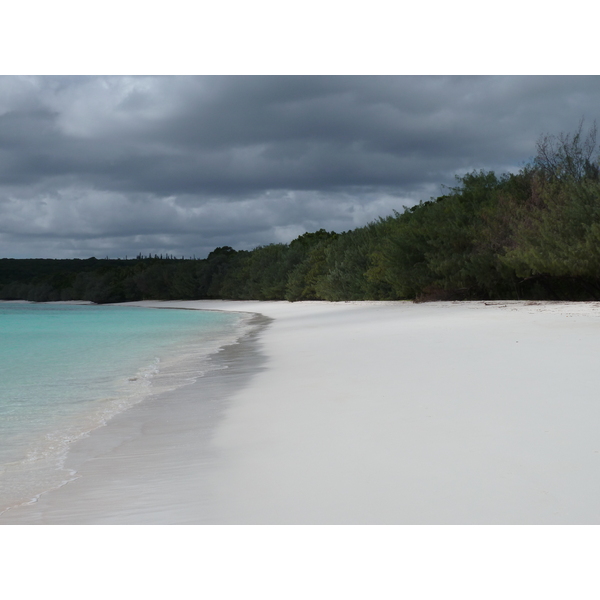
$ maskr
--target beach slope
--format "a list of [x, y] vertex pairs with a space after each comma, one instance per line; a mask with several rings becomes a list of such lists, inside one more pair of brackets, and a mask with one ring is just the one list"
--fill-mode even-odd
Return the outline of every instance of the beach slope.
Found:
[[[40, 497], [38, 503], [10, 510], [1, 517], [2, 523], [432, 524], [600, 524], [600, 373], [596, 367], [600, 349], [600, 303], [450, 302], [419, 304], [404, 302], [274, 302], [192, 301], [137, 303], [148, 306], [253, 312], [272, 319], [219, 376], [182, 389], [166, 403], [134, 407], [74, 446], [71, 458], [80, 478]], [[256, 358], [244, 363], [244, 352]]]

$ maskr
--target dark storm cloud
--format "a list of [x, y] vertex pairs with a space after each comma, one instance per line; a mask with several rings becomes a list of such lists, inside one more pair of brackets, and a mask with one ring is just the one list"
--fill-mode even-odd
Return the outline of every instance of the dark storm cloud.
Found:
[[535, 154], [535, 141], [541, 134], [573, 130], [584, 115], [590, 124], [597, 116], [600, 97], [599, 77], [266, 77], [0, 77], [0, 254], [7, 256], [52, 256], [121, 255], [152, 251], [203, 255], [218, 244], [246, 248], [262, 243], [287, 241], [306, 230], [323, 227], [344, 231], [441, 192], [439, 184], [452, 184], [454, 176], [475, 169], [516, 170]]

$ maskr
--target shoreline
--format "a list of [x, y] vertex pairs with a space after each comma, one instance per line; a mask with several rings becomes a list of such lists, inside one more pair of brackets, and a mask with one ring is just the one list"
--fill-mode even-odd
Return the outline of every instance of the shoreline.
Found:
[[[600, 465], [600, 449], [595, 424], [600, 416], [594, 358], [600, 350], [600, 303], [450, 302], [416, 304], [400, 302], [299, 303], [240, 301], [133, 302], [128, 305], [260, 313], [272, 321], [239, 349], [237, 371], [227, 369], [179, 390], [162, 406], [142, 403], [119, 416], [81, 442], [81, 478], [41, 497], [37, 504], [7, 511], [0, 523], [380, 524], [600, 524], [600, 487], [595, 476]], [[201, 388], [214, 399], [204, 405], [223, 408], [216, 419], [198, 410], [197, 394]]]
[[[269, 321], [260, 315], [245, 314], [233, 330], [221, 339], [217, 338], [207, 343], [201, 340], [200, 351], [193, 347], [194, 354], [187, 355], [188, 350], [181, 356], [182, 346], [178, 354], [166, 356], [166, 364], [152, 381], [157, 388], [149, 388], [140, 399], [135, 400], [87, 430], [83, 431], [66, 448], [57, 473], [64, 477], [63, 481], [45, 489], [40, 487], [36, 495], [4, 509], [0, 513], [0, 524], [46, 522], [44, 514], [47, 509], [44, 505], [54, 506], [55, 498], [61, 499], [65, 486], [69, 488], [68, 495], [78, 492], [80, 479], [94, 461], [109, 459], [115, 449], [142, 435], [142, 430], [155, 420], [157, 411], [162, 405], [176, 405], [178, 400], [189, 396], [191, 392], [185, 388], [197, 389], [201, 380], [208, 380], [210, 384], [204, 386], [209, 390], [216, 385], [213, 381], [239, 361], [237, 345], [248, 345], [248, 340], [254, 337], [258, 329], [267, 325]], [[206, 405], [203, 416], [207, 428], [215, 418], [214, 406]], [[50, 522], [63, 518], [54, 514]], [[71, 515], [65, 521], [71, 523]], [[78, 520], [73, 513], [72, 520]], [[195, 363], [190, 362], [192, 355]]]

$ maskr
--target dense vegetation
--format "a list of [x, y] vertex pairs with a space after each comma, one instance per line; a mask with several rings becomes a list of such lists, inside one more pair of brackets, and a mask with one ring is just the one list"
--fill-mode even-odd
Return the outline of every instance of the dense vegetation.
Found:
[[480, 171], [456, 179], [458, 184], [444, 195], [373, 222], [361, 228], [339, 234], [323, 230], [299, 236], [289, 244], [271, 244], [243, 252], [227, 247], [216, 248], [206, 259], [183, 259], [141, 256], [128, 260], [84, 260], [0, 259], [0, 299], [22, 299], [42, 301], [81, 299], [101, 303], [149, 299], [196, 299], [205, 298], [286, 300], [439, 299], [564, 299], [579, 300], [600, 298], [600, 172], [595, 147], [596, 126], [583, 138], [581, 125], [575, 134], [542, 137], [538, 143], [536, 159], [514, 175]]

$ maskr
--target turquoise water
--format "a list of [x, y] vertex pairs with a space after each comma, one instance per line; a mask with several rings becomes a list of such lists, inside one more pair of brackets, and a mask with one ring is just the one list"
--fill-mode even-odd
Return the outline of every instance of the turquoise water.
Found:
[[35, 499], [42, 492], [64, 484], [75, 475], [64, 469], [64, 461], [71, 444], [106, 422], [113, 416], [152, 395], [190, 383], [211, 368], [210, 355], [238, 338], [247, 320], [244, 315], [209, 311], [155, 309], [141, 307], [19, 303], [0, 303], [0, 512], [8, 507]]

